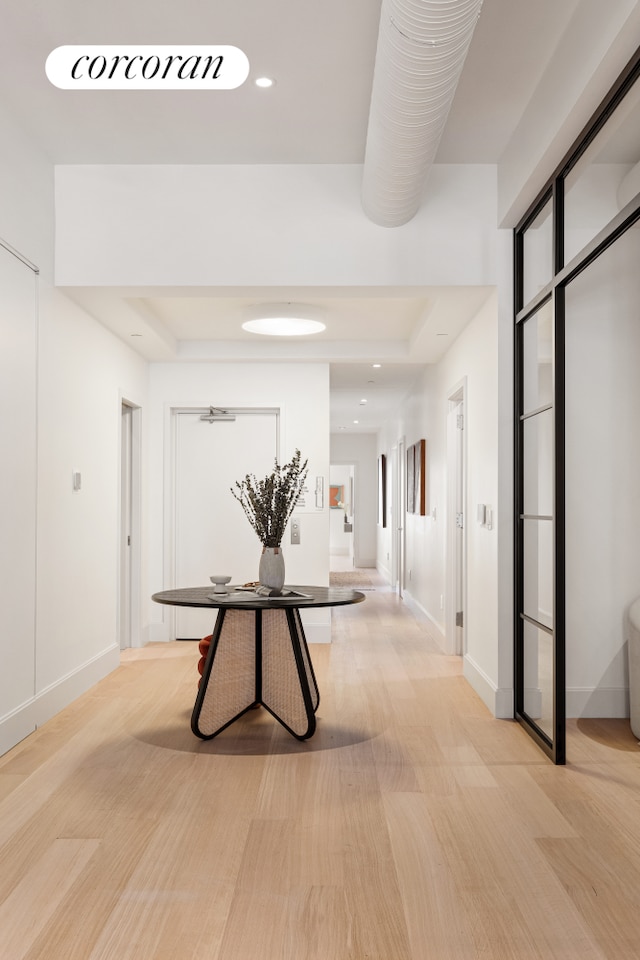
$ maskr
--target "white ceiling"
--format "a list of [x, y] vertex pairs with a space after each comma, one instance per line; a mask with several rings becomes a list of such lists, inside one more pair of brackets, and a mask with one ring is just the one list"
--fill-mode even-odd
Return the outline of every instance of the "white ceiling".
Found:
[[[81, 0], [2, 0], [0, 95], [54, 163], [359, 163], [363, 160], [381, 0], [216, 0], [208, 5], [200, 0], [114, 0], [100, 5]], [[305, 289], [69, 290], [90, 312], [150, 358], [282, 359], [295, 362], [322, 358], [331, 362], [332, 429], [375, 430], [395, 400], [405, 392], [426, 363], [435, 363], [490, 294], [489, 288], [377, 289]], [[437, 163], [497, 163], [552, 53], [555, 42], [580, 0], [485, 0], [440, 147]], [[223, 93], [66, 91], [51, 86], [44, 73], [45, 58], [58, 45], [82, 43], [189, 43], [234, 44], [247, 54], [251, 67], [248, 81], [241, 88]], [[242, 307], [264, 300], [305, 302], [322, 306], [327, 316], [327, 332], [304, 341], [280, 338], [277, 344], [238, 329]], [[265, 73], [277, 81], [271, 90], [259, 90], [251, 81]], [[145, 329], [145, 337], [135, 338], [136, 325]], [[372, 378], [373, 361], [384, 363]]]

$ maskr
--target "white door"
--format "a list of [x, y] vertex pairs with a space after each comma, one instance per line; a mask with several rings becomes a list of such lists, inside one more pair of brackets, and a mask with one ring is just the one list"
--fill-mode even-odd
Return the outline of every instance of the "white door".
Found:
[[132, 483], [132, 408], [126, 404], [122, 404], [121, 415], [121, 484], [120, 507], [120, 569], [119, 624], [120, 649], [131, 647], [131, 583]]
[[[256, 580], [262, 547], [241, 506], [232, 496], [231, 489], [248, 474], [255, 474], [259, 480], [272, 471], [278, 452], [278, 417], [275, 411], [237, 413], [234, 421], [207, 422], [200, 419], [203, 411], [176, 413], [175, 509], [175, 587], [180, 588], [209, 585], [210, 575], [231, 575], [233, 584]], [[199, 639], [211, 633], [215, 618], [208, 611], [176, 607], [176, 638], [181, 639]]]
[[392, 547], [394, 555], [393, 568], [393, 582], [399, 596], [403, 596], [405, 584], [405, 556], [406, 484], [406, 445], [403, 437], [394, 450], [394, 456], [392, 510], [388, 522], [392, 524]]
[[464, 528], [466, 520], [465, 513], [464, 486], [464, 404], [461, 400], [455, 409], [456, 451], [455, 485], [456, 494], [455, 563], [456, 653], [461, 654], [464, 650]]
[[[2, 453], [2, 469], [0, 473], [0, 501], [2, 508], [0, 523], [0, 603], [2, 611], [2, 631], [0, 635], [0, 718], [16, 713], [6, 727], [0, 724], [0, 755], [33, 730], [33, 711], [20, 709], [33, 698], [36, 689], [35, 682], [36, 486], [36, 307], [37, 274], [0, 243], [0, 449]], [[46, 643], [46, 623], [42, 633]]]
[[447, 645], [449, 653], [458, 655], [464, 653], [465, 559], [465, 477], [464, 454], [464, 399], [457, 396], [450, 399], [447, 421], [448, 519], [447, 524], [447, 571], [446, 592], [447, 600], [446, 623]]

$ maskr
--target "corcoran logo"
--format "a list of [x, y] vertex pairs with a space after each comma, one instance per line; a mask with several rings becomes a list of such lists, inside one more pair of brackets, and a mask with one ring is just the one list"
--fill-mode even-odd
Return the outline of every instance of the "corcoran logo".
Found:
[[52, 84], [62, 89], [171, 89], [208, 90], [237, 88], [246, 80], [249, 72], [249, 62], [245, 53], [235, 46], [117, 45], [67, 45], [58, 47], [49, 54], [45, 67], [47, 77]]

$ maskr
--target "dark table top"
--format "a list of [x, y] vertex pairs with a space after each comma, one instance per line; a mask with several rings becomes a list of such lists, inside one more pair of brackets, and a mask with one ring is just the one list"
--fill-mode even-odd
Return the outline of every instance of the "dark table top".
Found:
[[[163, 604], [192, 607], [242, 609], [250, 610], [263, 609], [323, 607], [346, 605], [365, 601], [365, 596], [362, 592], [348, 588], [285, 585], [285, 588], [308, 595], [310, 599], [284, 596], [271, 598], [255, 596], [245, 599], [233, 599], [224, 595], [214, 596], [214, 584], [207, 586], [168, 590], [156, 593], [151, 597], [154, 601]], [[230, 585], [226, 588], [230, 594], [233, 590], [234, 586]]]

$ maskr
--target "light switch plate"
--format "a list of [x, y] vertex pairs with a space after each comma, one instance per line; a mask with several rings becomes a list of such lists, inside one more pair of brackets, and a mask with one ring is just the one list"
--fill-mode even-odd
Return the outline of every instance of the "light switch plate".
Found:
[[300, 521], [298, 517], [291, 517], [291, 544], [300, 544]]

